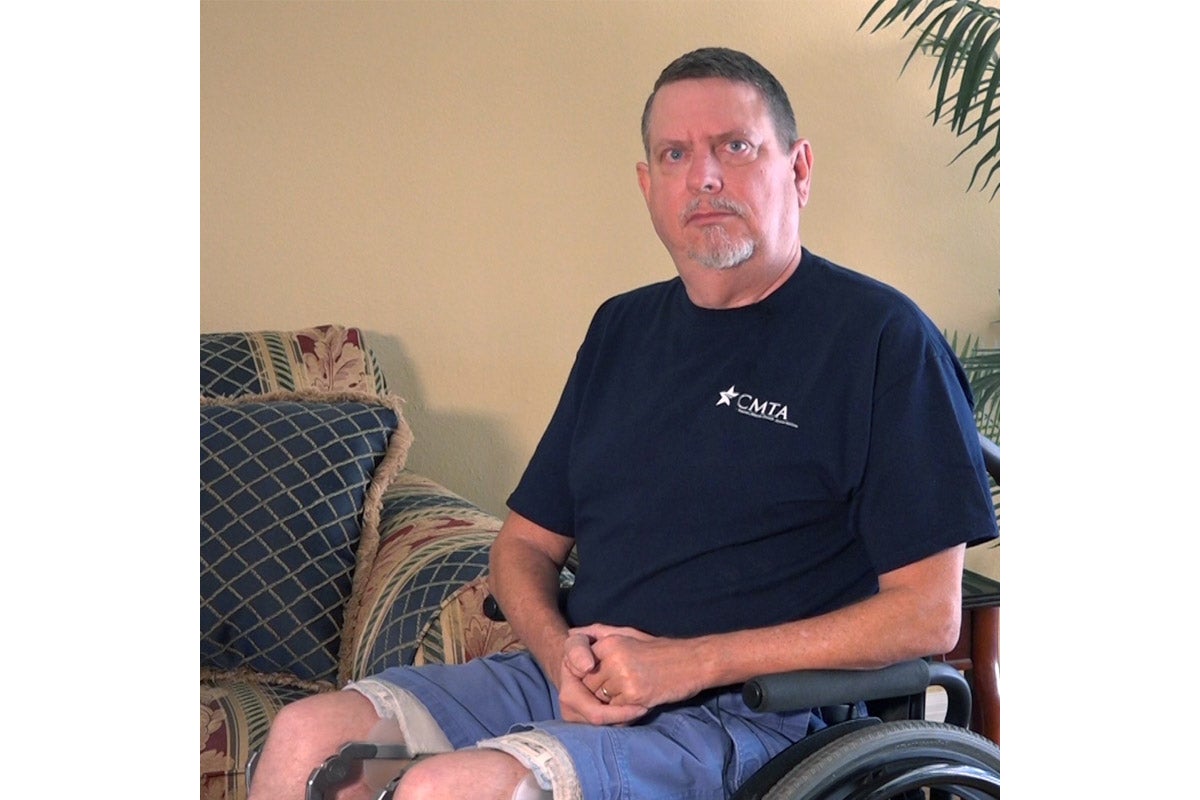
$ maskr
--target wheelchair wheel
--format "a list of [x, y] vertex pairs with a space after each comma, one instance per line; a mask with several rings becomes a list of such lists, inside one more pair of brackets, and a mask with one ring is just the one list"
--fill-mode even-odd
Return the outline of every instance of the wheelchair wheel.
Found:
[[999, 747], [988, 739], [965, 729], [941, 723], [919, 720], [890, 722], [858, 730], [836, 740], [790, 770], [765, 796], [765, 800], [879, 800], [914, 797], [958, 797], [970, 800], [999, 797]]

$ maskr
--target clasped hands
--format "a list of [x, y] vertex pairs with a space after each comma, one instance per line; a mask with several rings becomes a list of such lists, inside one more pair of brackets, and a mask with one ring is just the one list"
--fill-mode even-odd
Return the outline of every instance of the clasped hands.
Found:
[[596, 624], [570, 630], [564, 643], [559, 688], [563, 717], [567, 721], [606, 725], [626, 725], [645, 715], [652, 708], [691, 697], [704, 687], [693, 685], [687, 674], [687, 659], [683, 641], [656, 637], [632, 628]]

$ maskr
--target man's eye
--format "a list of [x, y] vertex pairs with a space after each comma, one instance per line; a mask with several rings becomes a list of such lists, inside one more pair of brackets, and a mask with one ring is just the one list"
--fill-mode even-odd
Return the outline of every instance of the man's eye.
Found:
[[666, 150], [664, 154], [664, 159], [669, 162], [675, 162], [680, 161], [683, 157], [683, 151], [676, 148]]
[[742, 140], [733, 140], [728, 143], [728, 149], [735, 154], [741, 154], [749, 151], [750, 147], [749, 143]]

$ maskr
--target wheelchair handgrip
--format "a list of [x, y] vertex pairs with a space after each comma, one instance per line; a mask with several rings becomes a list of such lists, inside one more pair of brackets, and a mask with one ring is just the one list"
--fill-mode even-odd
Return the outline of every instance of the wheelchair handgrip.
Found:
[[970, 685], [962, 673], [946, 662], [934, 662], [929, 665], [930, 675], [930, 685], [940, 687], [946, 692], [947, 706], [945, 722], [965, 728], [970, 726], [972, 714], [972, 694]]
[[787, 711], [923, 693], [929, 685], [930, 671], [928, 662], [919, 659], [900, 663], [876, 670], [804, 670], [761, 676], [750, 680], [743, 685], [743, 699], [750, 708], [756, 711]]

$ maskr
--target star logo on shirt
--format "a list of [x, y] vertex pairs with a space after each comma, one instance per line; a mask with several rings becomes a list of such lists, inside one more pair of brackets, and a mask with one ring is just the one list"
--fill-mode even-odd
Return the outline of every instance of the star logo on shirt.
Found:
[[720, 391], [715, 406], [728, 406], [739, 414], [780, 424], [793, 428], [798, 428], [797, 424], [790, 421], [788, 404], [781, 402], [764, 400], [750, 394], [737, 391], [736, 385], [732, 385], [726, 390]]

